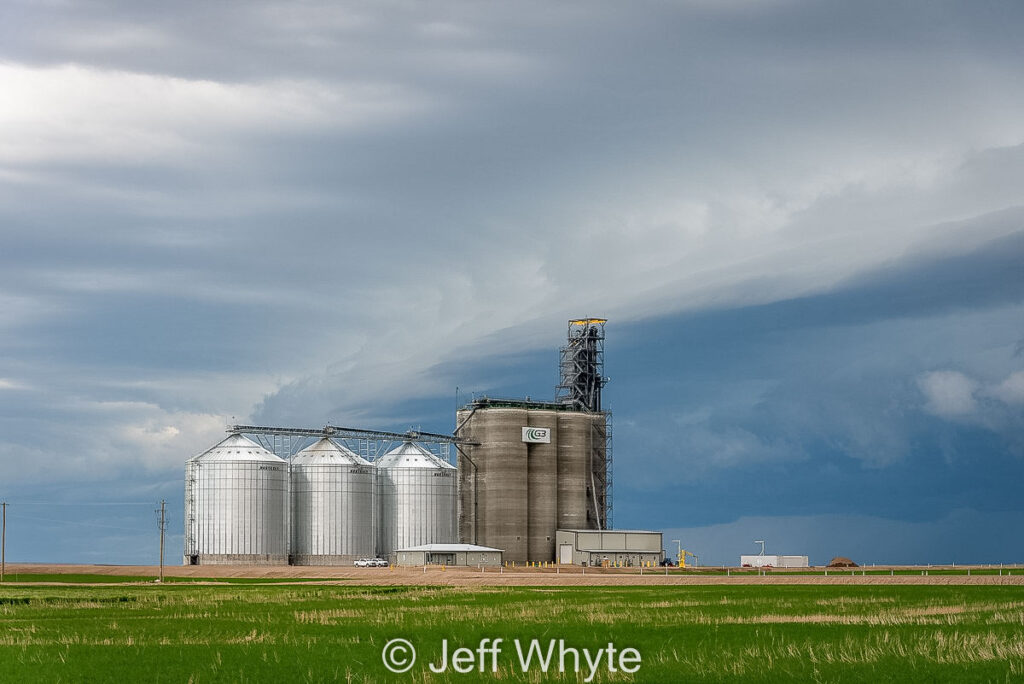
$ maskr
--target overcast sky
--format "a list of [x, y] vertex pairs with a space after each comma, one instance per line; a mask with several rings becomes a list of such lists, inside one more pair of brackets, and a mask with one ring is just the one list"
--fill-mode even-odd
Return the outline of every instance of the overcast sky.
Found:
[[551, 397], [566, 318], [608, 316], [608, 398], [615, 413], [615, 524], [680, 534], [707, 562], [733, 562], [765, 537], [769, 552], [806, 553], [819, 563], [838, 553], [866, 562], [1024, 561], [1018, 542], [1024, 516], [1024, 160], [1024, 6], [1017, 2], [828, 2], [709, 0], [686, 2], [51, 2], [8, 0], [0, 6], [0, 496], [11, 501], [8, 560], [153, 562], [153, 501], [169, 500], [173, 549], [180, 548], [183, 461], [216, 442], [231, 421], [450, 431], [456, 390]]

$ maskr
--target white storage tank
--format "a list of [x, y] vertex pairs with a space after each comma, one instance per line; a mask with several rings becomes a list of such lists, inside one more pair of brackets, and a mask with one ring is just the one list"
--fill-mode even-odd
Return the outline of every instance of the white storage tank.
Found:
[[189, 460], [186, 466], [185, 509], [185, 564], [288, 564], [288, 527], [287, 523], [288, 463], [240, 434], [232, 434], [209, 450]]
[[348, 565], [358, 558], [376, 555], [375, 519], [376, 479], [374, 466], [350, 450], [328, 438], [322, 438], [294, 456], [291, 461], [291, 514], [292, 530], [291, 563], [297, 565]]
[[457, 543], [456, 520], [457, 503], [456, 482], [456, 468], [419, 445], [407, 441], [376, 461], [381, 518], [378, 553], [386, 557], [398, 548], [407, 548], [430, 544]]

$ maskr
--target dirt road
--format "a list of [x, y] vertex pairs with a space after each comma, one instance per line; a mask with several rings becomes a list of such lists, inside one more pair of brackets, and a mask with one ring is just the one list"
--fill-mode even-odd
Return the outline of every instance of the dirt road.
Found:
[[[321, 579], [326, 583], [353, 585], [440, 585], [463, 586], [594, 586], [792, 584], [817, 585], [876, 585], [880, 584], [929, 585], [1024, 585], [1024, 569], [1006, 570], [1003, 575], [947, 575], [925, 574], [901, 575], [863, 575], [831, 570], [829, 576], [796, 574], [778, 570], [764, 575], [732, 575], [665, 574], [665, 570], [647, 569], [641, 575], [639, 569], [560, 568], [487, 568], [482, 572], [477, 568], [444, 568], [433, 566], [426, 568], [374, 568], [285, 566], [265, 567], [243, 566], [165, 566], [165, 576], [179, 578]], [[55, 564], [6, 564], [6, 583], [17, 583], [17, 574], [86, 574], [122, 576], [127, 580], [134, 576], [154, 577], [159, 573], [156, 566], [74, 565]], [[914, 571], [935, 572], [921, 568]]]

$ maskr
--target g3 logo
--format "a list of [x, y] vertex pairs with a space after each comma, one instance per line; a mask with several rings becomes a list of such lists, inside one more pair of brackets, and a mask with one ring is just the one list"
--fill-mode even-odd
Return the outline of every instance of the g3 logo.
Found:
[[550, 443], [550, 428], [523, 427], [522, 432], [522, 441], [532, 443]]

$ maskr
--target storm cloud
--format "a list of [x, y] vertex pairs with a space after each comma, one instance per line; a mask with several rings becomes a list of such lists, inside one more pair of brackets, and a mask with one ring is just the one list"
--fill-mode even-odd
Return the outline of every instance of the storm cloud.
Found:
[[[278, 423], [450, 428], [453, 388], [542, 396], [554, 385], [552, 353], [570, 316], [609, 316], [609, 371], [617, 424], [617, 522], [634, 526], [724, 524], [742, 515], [860, 514], [891, 495], [878, 473], [939, 478], [943, 492], [968, 470], [927, 470], [973, 458], [975, 495], [1020, 511], [985, 473], [1018, 474], [1021, 455], [1020, 399], [1024, 190], [1024, 51], [1018, 38], [1024, 12], [1018, 3], [894, 2], [469, 3], [12, 3], [0, 13], [0, 496], [36, 491], [67, 502], [92, 495], [72, 483], [112, 484], [179, 502], [182, 461], [216, 440], [231, 419]], [[844, 508], [807, 497], [800, 511], [744, 510], [747, 482], [766, 481], [795, 496], [830, 474], [864, 492]], [[665, 483], [688, 487], [696, 502], [738, 491], [737, 506], [680, 507]], [[906, 506], [886, 506], [885, 514], [902, 519], [931, 495], [909, 486]]]

